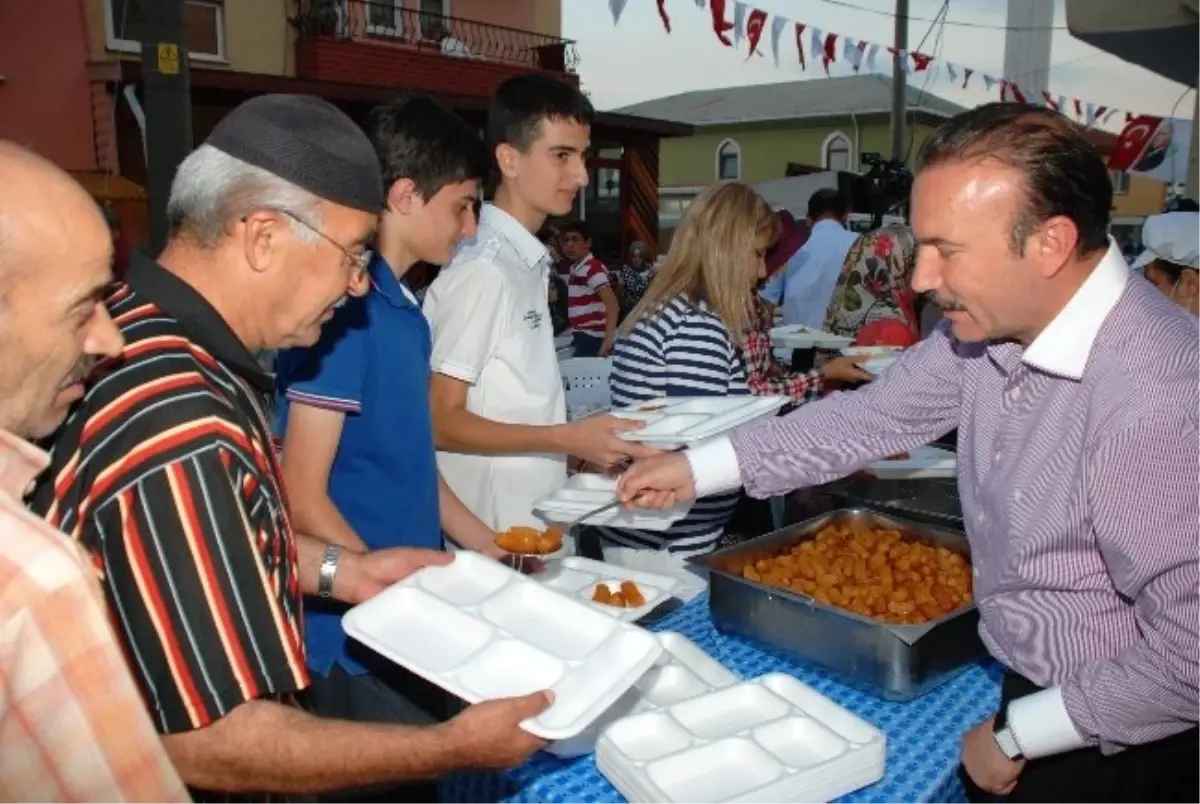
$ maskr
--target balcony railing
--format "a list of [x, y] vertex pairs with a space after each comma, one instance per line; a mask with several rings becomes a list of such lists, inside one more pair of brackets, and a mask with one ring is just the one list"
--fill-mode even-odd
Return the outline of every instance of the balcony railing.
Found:
[[523, 30], [400, 7], [394, 0], [297, 0], [297, 14], [290, 19], [300, 37], [331, 37], [341, 39], [373, 39], [438, 52], [446, 56], [490, 61], [560, 72], [575, 73], [578, 65], [578, 55], [574, 41]]

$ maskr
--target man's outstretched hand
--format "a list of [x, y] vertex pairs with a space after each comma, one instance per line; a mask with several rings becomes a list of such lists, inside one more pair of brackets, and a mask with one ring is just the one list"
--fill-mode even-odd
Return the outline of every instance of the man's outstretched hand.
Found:
[[638, 460], [619, 477], [618, 494], [625, 507], [636, 507], [656, 509], [669, 509], [681, 502], [694, 499], [696, 493], [690, 464], [683, 453], [669, 453]]
[[453, 556], [445, 552], [433, 550], [401, 547], [384, 549], [363, 553], [343, 552], [334, 583], [334, 594], [337, 599], [353, 604], [360, 603], [424, 567], [449, 565], [453, 560]]

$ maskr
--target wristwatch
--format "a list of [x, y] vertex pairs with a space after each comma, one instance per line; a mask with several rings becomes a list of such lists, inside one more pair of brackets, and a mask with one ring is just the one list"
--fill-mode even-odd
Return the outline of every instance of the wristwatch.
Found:
[[998, 710], [993, 723], [994, 738], [1001, 751], [1009, 760], [1016, 761], [1023, 759], [1022, 752], [1013, 732], [1007, 723], [1007, 707]]
[[322, 598], [333, 598], [333, 585], [343, 547], [339, 545], [331, 544], [326, 547], [319, 570], [318, 587], [318, 595]]

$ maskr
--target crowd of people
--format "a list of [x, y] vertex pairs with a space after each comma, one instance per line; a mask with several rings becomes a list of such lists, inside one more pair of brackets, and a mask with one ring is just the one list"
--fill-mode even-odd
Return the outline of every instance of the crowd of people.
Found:
[[[133, 252], [120, 282], [112, 282], [113, 238], [100, 211], [66, 173], [18, 146], [0, 142], [0, 407], [2, 615], [12, 630], [0, 647], [9, 692], [0, 705], [0, 797], [16, 800], [174, 800], [292, 795], [341, 800], [435, 800], [431, 782], [460, 769], [512, 767], [544, 745], [519, 725], [552, 703], [548, 691], [466, 706], [345, 638], [341, 613], [415, 571], [469, 549], [505, 561], [494, 536], [513, 526], [545, 527], [533, 504], [564, 484], [569, 457], [620, 476], [623, 500], [653, 507], [699, 497], [688, 515], [663, 532], [598, 529], [604, 559], [633, 566], [652, 555], [663, 569], [698, 584], [683, 560], [714, 549], [744, 487], [759, 497], [834, 479], [960, 428], [961, 488], [985, 643], [1008, 668], [1001, 711], [963, 740], [963, 765], [979, 791], [1055, 798], [1070, 775], [1096, 794], [1195, 794], [1195, 777], [1162, 772], [1195, 761], [1197, 678], [1197, 266], [1197, 214], [1177, 212], [1146, 224], [1145, 279], [1130, 272], [1106, 234], [1111, 191], [1101, 159], [1062, 116], [1035, 107], [992, 103], [948, 121], [925, 145], [913, 196], [913, 227], [850, 234], [845, 199], [832, 190], [814, 194], [803, 226], [740, 182], [717, 183], [691, 204], [658, 267], [640, 242], [614, 272], [597, 260], [585, 222], [547, 231], [546, 220], [568, 215], [586, 179], [593, 107], [579, 89], [539, 74], [508, 79], [492, 98], [485, 139], [439, 101], [412, 95], [374, 109], [364, 130], [331, 104], [308, 96], [266, 95], [242, 103], [178, 167], [167, 206], [173, 233], [160, 255]], [[577, 356], [611, 356], [614, 406], [669, 396], [789, 395], [796, 411], [683, 454], [663, 455], [620, 436], [642, 424], [603, 414], [568, 422], [554, 336], [569, 329]], [[872, 379], [853, 357], [780, 365], [769, 340], [778, 308], [783, 320], [909, 350], [885, 375]], [[420, 299], [407, 276], [440, 265]], [[276, 350], [274, 375], [257, 355]]]

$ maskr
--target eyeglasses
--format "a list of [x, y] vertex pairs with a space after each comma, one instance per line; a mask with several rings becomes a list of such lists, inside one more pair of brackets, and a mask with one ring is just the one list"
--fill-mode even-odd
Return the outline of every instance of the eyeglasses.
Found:
[[367, 269], [370, 259], [370, 255], [368, 251], [353, 252], [296, 214], [284, 209], [278, 209], [274, 211], [282, 213], [331, 244], [343, 253], [343, 266], [354, 272], [354, 279], [359, 278]]

